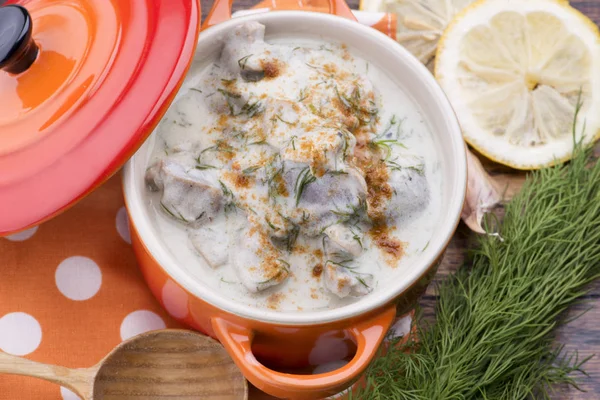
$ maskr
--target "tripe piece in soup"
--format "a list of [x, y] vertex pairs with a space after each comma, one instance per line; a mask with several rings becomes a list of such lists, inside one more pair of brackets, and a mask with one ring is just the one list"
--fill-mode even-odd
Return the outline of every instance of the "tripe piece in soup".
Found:
[[337, 307], [366, 296], [400, 275], [428, 244], [440, 207], [441, 181], [437, 154], [430, 132], [411, 99], [386, 74], [351, 54], [345, 45], [315, 42], [298, 44], [264, 42], [265, 26], [255, 22], [240, 24], [226, 36], [220, 59], [190, 79], [196, 84], [175, 102], [158, 128], [158, 138], [146, 176], [149, 201], [155, 209], [157, 227], [169, 249], [207, 285], [233, 299], [252, 306], [282, 310], [310, 310]]

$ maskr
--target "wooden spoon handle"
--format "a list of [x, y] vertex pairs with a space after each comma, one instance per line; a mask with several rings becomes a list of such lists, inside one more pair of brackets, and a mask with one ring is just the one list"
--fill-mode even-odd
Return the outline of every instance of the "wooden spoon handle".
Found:
[[85, 400], [92, 400], [93, 388], [93, 382], [96, 372], [96, 368], [84, 369], [69, 369], [64, 367], [45, 364], [33, 361], [23, 358], [7, 354], [0, 351], [0, 373], [27, 376], [42, 379], [65, 387], [75, 392]]

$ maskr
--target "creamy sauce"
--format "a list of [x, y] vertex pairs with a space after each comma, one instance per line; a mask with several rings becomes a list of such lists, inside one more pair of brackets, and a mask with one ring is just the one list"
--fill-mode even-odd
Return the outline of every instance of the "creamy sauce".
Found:
[[285, 311], [296, 311], [335, 308], [369, 295], [401, 274], [428, 245], [441, 209], [441, 173], [432, 135], [413, 101], [383, 72], [351, 53], [344, 45], [311, 41], [290, 44], [289, 40], [264, 43], [260, 24], [239, 27], [226, 42], [221, 59], [192, 78], [193, 88], [181, 94], [159, 126], [147, 176], [149, 186], [148, 199], [155, 212], [155, 222], [167, 246], [179, 262], [194, 266], [198, 278], [224, 295], [248, 305]]

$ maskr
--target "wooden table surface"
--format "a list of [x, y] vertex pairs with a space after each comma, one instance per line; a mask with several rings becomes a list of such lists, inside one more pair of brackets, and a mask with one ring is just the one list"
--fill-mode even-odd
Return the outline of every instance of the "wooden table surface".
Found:
[[[560, 329], [557, 335], [557, 342], [565, 344], [568, 351], [577, 350], [582, 358], [597, 354], [587, 364], [585, 368], [590, 377], [581, 379], [580, 388], [586, 392], [580, 392], [576, 390], [561, 388], [554, 398], [567, 400], [600, 399], [600, 282], [592, 288], [590, 295], [586, 297], [585, 302], [573, 308], [572, 315], [578, 315], [589, 309], [585, 314], [568, 325]], [[462, 265], [466, 251], [466, 247], [472, 234], [462, 223], [449, 247], [435, 280], [442, 280], [449, 274]], [[487, 169], [500, 181], [505, 183], [509, 186], [508, 195], [518, 189], [525, 176], [500, 166], [486, 163]], [[600, 0], [571, 0], [571, 4], [585, 13], [600, 25]], [[436, 298], [432, 284], [420, 303], [426, 315], [432, 315]], [[234, 10], [250, 8], [259, 1], [255, 0], [241, 0], [234, 3]], [[273, 398], [260, 393], [255, 389], [251, 389], [250, 400], [265, 400]], [[202, 8], [203, 18], [208, 14], [212, 0], [202, 0]], [[358, 8], [358, 0], [349, 0], [351, 8]]]

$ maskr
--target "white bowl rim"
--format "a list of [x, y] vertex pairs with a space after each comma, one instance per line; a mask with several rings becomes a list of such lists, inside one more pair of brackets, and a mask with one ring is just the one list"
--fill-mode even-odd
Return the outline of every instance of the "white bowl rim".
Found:
[[392, 302], [421, 278], [443, 254], [458, 225], [465, 197], [467, 180], [466, 148], [456, 116], [445, 94], [427, 68], [397, 42], [377, 30], [347, 19], [324, 13], [301, 11], [272, 11], [237, 17], [209, 28], [201, 33], [198, 42], [217, 38], [226, 30], [239, 23], [250, 21], [258, 21], [267, 25], [271, 21], [284, 17], [299, 19], [315, 19], [324, 24], [342, 24], [373, 40], [384, 42], [389, 51], [398, 53], [402, 58], [421, 78], [421, 84], [433, 92], [451, 131], [446, 133], [451, 136], [452, 145], [458, 161], [454, 167], [456, 186], [453, 197], [444, 205], [452, 217], [446, 225], [439, 228], [439, 243], [429, 245], [420, 262], [411, 277], [385, 293], [374, 293], [349, 305], [326, 310], [299, 312], [281, 312], [249, 306], [207, 290], [196, 283], [196, 279], [180, 267], [165, 247], [161, 240], [152, 233], [151, 222], [144, 216], [143, 196], [135, 190], [134, 156], [124, 167], [123, 182], [125, 200], [131, 222], [138, 233], [140, 239], [151, 255], [172, 279], [193, 295], [217, 308], [243, 318], [266, 323], [296, 326], [316, 325], [349, 319], [372, 311]]

